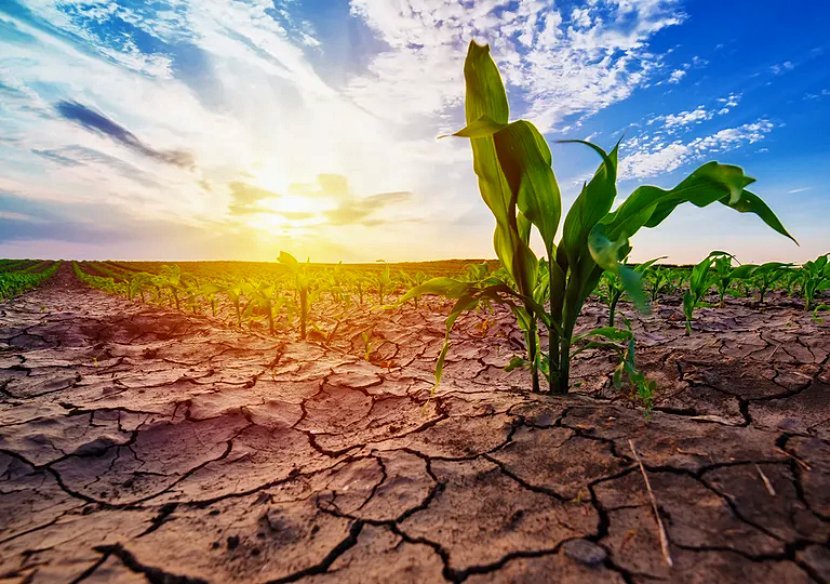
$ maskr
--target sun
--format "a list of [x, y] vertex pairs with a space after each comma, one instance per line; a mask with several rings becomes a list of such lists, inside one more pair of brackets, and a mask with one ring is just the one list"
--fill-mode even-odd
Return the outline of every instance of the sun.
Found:
[[315, 201], [305, 196], [290, 194], [264, 200], [261, 204], [262, 208], [277, 214], [283, 214], [287, 217], [296, 216], [307, 214], [312, 215], [318, 214], [322, 210], [319, 201]]

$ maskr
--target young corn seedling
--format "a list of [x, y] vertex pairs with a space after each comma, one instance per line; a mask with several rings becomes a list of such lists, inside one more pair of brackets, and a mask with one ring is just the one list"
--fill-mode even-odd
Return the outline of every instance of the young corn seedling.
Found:
[[660, 293], [669, 289], [671, 282], [671, 271], [667, 268], [659, 266], [652, 266], [643, 272], [643, 279], [647, 284], [647, 288], [652, 305], [657, 302]]
[[796, 289], [801, 279], [800, 269], [794, 267], [790, 267], [783, 271], [783, 275], [781, 277], [781, 283], [783, 287], [783, 290], [788, 297], [794, 298], [796, 294]]
[[246, 296], [251, 297], [250, 309], [258, 308], [265, 313], [269, 332], [272, 336], [276, 334], [275, 323], [275, 311], [279, 311], [282, 305], [282, 299], [278, 294], [277, 287], [275, 283], [262, 280], [256, 283], [247, 285]]
[[388, 266], [379, 274], [378, 274], [375, 280], [375, 284], [378, 296], [379, 305], [384, 307], [386, 296], [392, 290], [393, 282], [390, 271]]
[[[410, 290], [401, 301], [423, 294], [439, 294], [456, 300], [446, 321], [446, 337], [436, 367], [436, 383], [440, 381], [451, 330], [459, 315], [483, 303], [500, 303], [509, 306], [525, 336], [533, 390], [540, 391], [539, 370], [546, 375], [551, 392], [562, 394], [568, 392], [574, 328], [585, 300], [594, 291], [604, 270], [617, 274], [632, 298], [643, 298], [639, 274], [622, 263], [631, 251], [630, 238], [643, 227], [656, 227], [684, 202], [704, 207], [717, 202], [740, 212], [754, 213], [778, 233], [790, 236], [767, 205], [745, 187], [754, 181], [738, 167], [711, 162], [702, 165], [672, 190], [641, 185], [612, 212], [616, 193], [618, 145], [608, 152], [595, 145], [582, 141], [603, 159], [593, 177], [586, 183], [564, 220], [561, 239], [555, 240], [562, 212], [561, 194], [553, 172], [551, 152], [542, 134], [526, 120], [510, 121], [505, 89], [488, 47], [471, 42], [465, 64], [466, 94], [465, 104], [466, 126], [454, 135], [469, 139], [481, 196], [496, 220], [494, 249], [504, 271], [473, 283], [451, 278], [435, 278]], [[544, 244], [545, 256], [539, 259], [530, 248], [531, 232], [535, 230]], [[547, 352], [540, 348], [539, 322], [547, 329]]]
[[[619, 301], [626, 291], [621, 279], [616, 273], [606, 271], [603, 274], [600, 281], [602, 291], [601, 296], [608, 306], [609, 310], [609, 327], [615, 327], [616, 308]], [[631, 269], [642, 277], [645, 272], [649, 270], [654, 263], [666, 257], [664, 256], [635, 266]], [[642, 302], [638, 297], [637, 301]]]
[[300, 338], [305, 340], [307, 333], [309, 305], [309, 301], [310, 279], [305, 266], [301, 265], [294, 256], [287, 252], [281, 251], [279, 257], [279, 262], [287, 267], [293, 276], [295, 285], [295, 292], [298, 303], [298, 307], [300, 324]]
[[361, 275], [357, 275], [353, 281], [353, 287], [358, 296], [358, 302], [361, 307], [364, 303], [364, 295], [365, 285], [363, 277]]
[[764, 305], [766, 295], [771, 288], [788, 273], [791, 265], [779, 262], [769, 262], [758, 266], [751, 266], [751, 269], [747, 275], [749, 283], [748, 290], [751, 295], [752, 287], [759, 292], [759, 303]]
[[711, 269], [717, 258], [723, 252], [713, 252], [692, 268], [689, 277], [689, 281], [688, 288], [683, 296], [683, 309], [685, 320], [685, 335], [690, 335], [692, 330], [691, 325], [693, 318], [695, 309], [702, 304], [712, 285], [710, 274]]
[[813, 309], [816, 293], [830, 287], [830, 264], [828, 261], [829, 254], [824, 254], [815, 260], [807, 262], [801, 266], [800, 273], [800, 282], [802, 294], [804, 300], [805, 310], [809, 311]]
[[162, 266], [159, 276], [155, 276], [154, 282], [158, 289], [165, 289], [170, 291], [176, 310], [180, 310], [180, 298], [179, 293], [183, 290], [183, 286], [181, 270], [179, 266], [174, 264], [173, 266], [167, 265]]
[[222, 290], [217, 284], [211, 281], [203, 281], [199, 283], [198, 292], [202, 297], [206, 298], [210, 305], [211, 311], [211, 316], [215, 318], [217, 314], [217, 296]]
[[242, 303], [244, 290], [244, 286], [242, 282], [235, 282], [223, 290], [224, 293], [230, 301], [234, 309], [234, 314], [236, 318], [236, 323], [238, 328], [242, 329], [242, 316], [243, 310]]
[[732, 261], [735, 257], [725, 252], [713, 252], [710, 256], [714, 256], [714, 262], [711, 269], [711, 278], [718, 293], [719, 299], [718, 304], [720, 308], [724, 307], [725, 296], [729, 290], [733, 282], [746, 279], [755, 266], [747, 265], [732, 267]]
[[145, 302], [145, 291], [150, 284], [152, 279], [151, 275], [143, 272], [139, 272], [130, 276], [127, 287], [128, 291], [128, 298], [132, 301], [137, 296], [139, 296], [141, 303]]

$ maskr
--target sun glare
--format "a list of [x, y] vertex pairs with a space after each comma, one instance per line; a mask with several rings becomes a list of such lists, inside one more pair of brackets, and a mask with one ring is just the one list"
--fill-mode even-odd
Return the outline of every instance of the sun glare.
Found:
[[287, 217], [303, 215], [315, 215], [324, 210], [319, 201], [298, 195], [285, 195], [278, 198], [268, 199], [262, 202], [262, 207], [277, 214], [283, 214]]

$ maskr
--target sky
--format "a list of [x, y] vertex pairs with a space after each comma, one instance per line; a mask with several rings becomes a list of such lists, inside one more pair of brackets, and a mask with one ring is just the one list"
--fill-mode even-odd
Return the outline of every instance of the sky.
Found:
[[694, 262], [714, 249], [730, 251], [742, 262], [805, 261], [829, 250], [830, 174], [830, 44], [826, 32], [830, 3], [817, 1], [677, 0], [0, 0], [0, 257], [191, 260], [206, 259], [274, 260], [281, 249], [317, 261], [392, 261], [491, 257], [494, 222], [478, 193], [467, 140], [436, 137], [463, 127], [463, 63], [469, 41], [486, 42], [505, 79], [513, 119], [531, 119], [552, 143], [553, 163], [567, 209], [599, 161], [586, 147], [554, 141], [585, 138], [609, 149], [621, 138], [619, 202], [641, 183], [671, 187], [708, 159], [740, 165], [758, 181], [751, 189], [767, 201], [800, 245], [773, 232], [753, 216], [724, 208], [684, 206], [658, 228], [640, 231], [632, 240], [634, 261], [663, 255], [677, 263]]

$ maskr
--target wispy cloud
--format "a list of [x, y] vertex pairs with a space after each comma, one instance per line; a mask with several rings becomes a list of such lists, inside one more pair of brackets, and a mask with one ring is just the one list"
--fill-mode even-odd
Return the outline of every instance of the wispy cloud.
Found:
[[791, 61], [787, 60], [780, 63], [774, 64], [770, 67], [770, 71], [775, 75], [781, 75], [794, 69], [795, 69], [795, 64]]
[[174, 150], [164, 151], [154, 149], [144, 143], [130, 131], [103, 115], [75, 101], [61, 101], [54, 106], [60, 116], [67, 120], [75, 122], [90, 130], [100, 132], [127, 147], [143, 155], [171, 164], [182, 167], [192, 167], [194, 163], [193, 156], [187, 152]]

